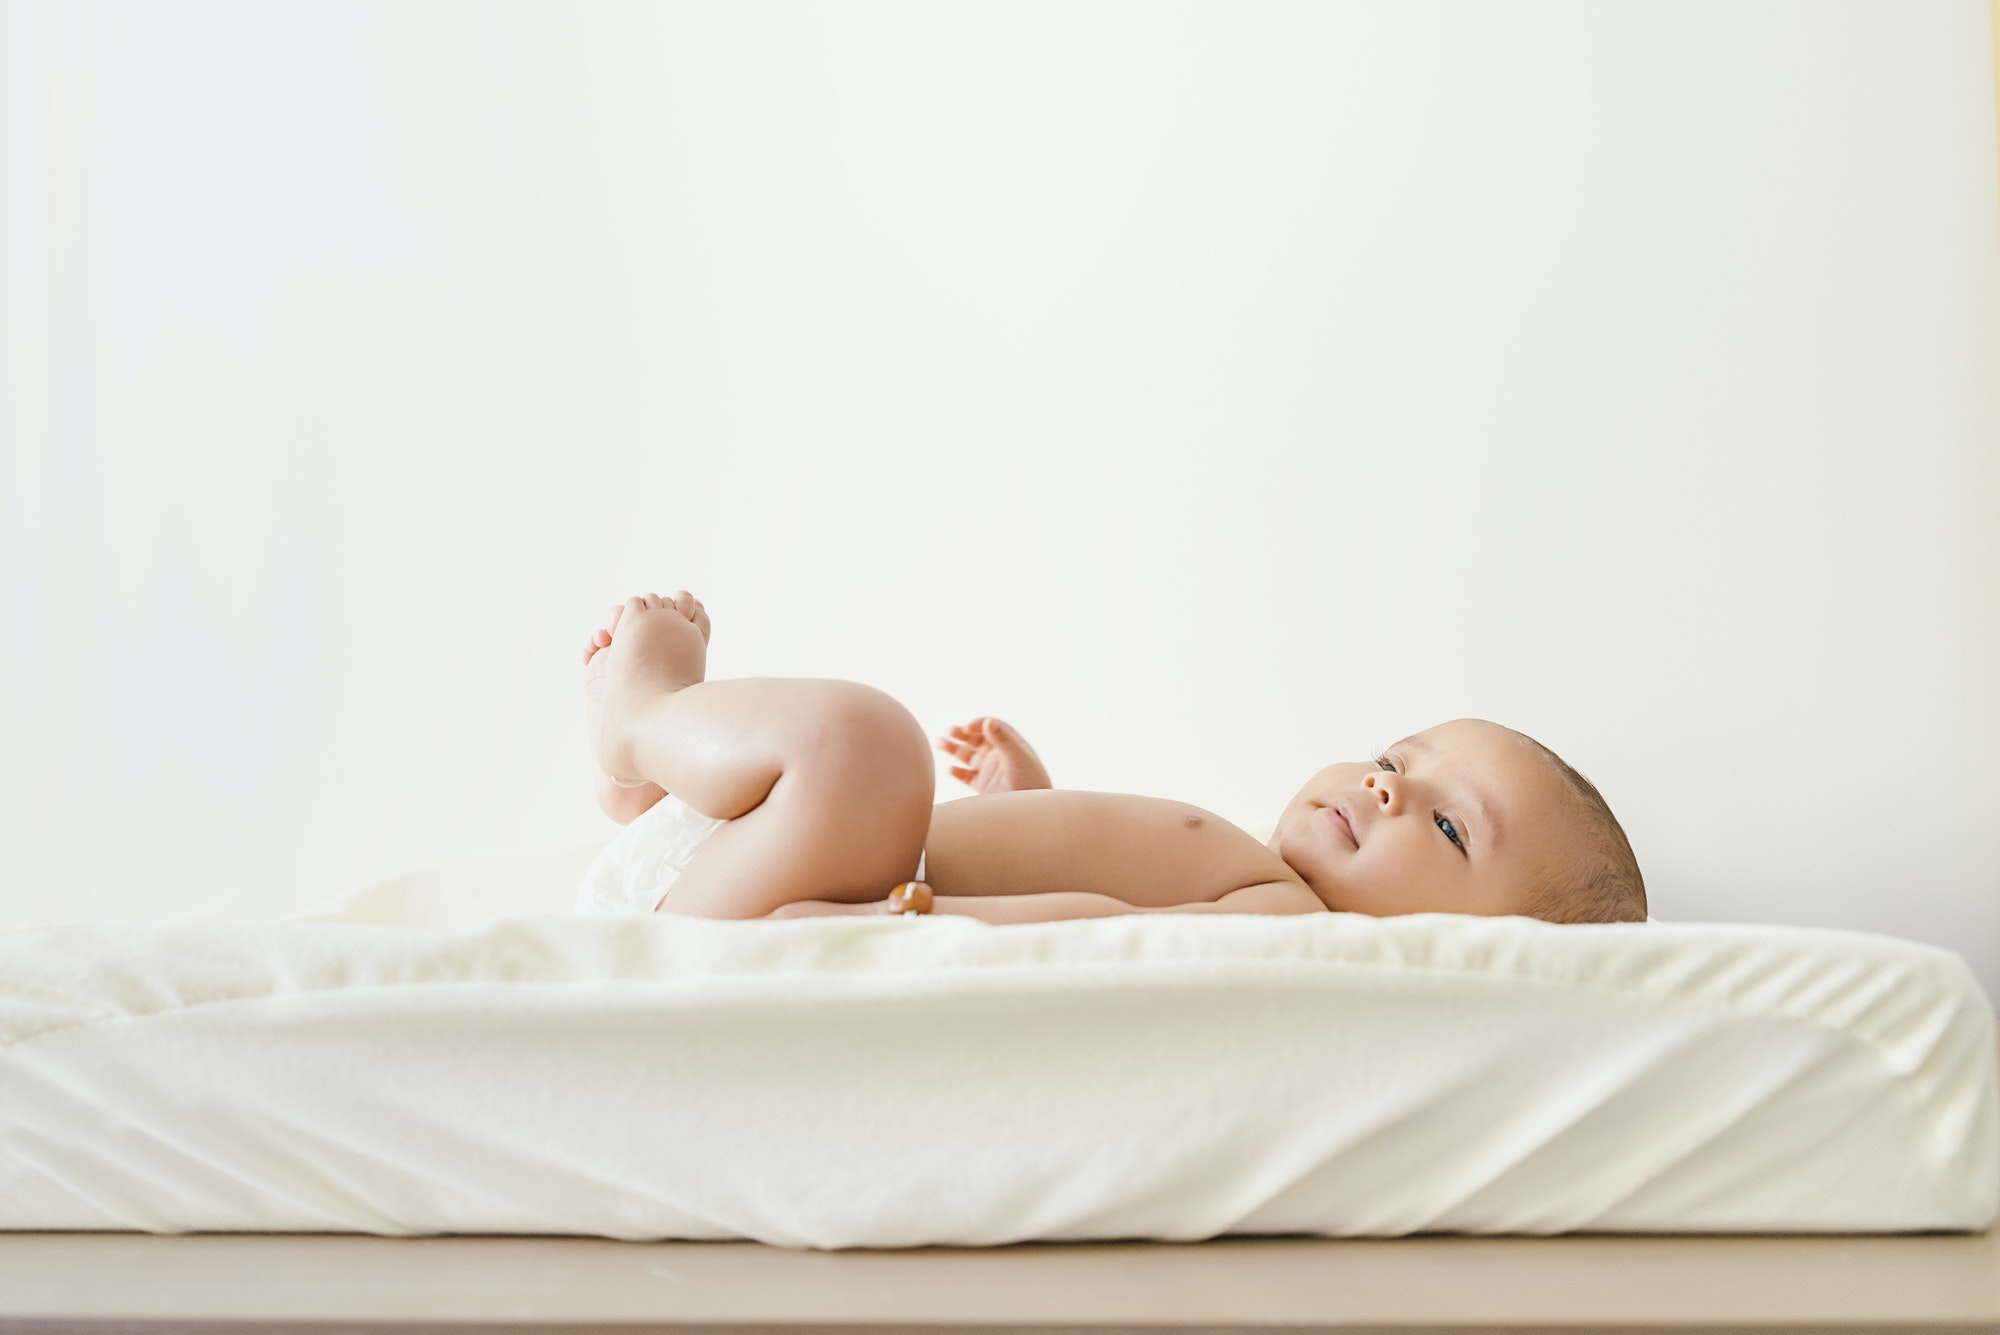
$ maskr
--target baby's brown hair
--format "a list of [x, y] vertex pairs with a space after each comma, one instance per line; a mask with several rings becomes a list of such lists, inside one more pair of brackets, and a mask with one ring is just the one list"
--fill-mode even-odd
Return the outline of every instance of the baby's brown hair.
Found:
[[1554, 923], [1644, 922], [1649, 914], [1642, 872], [1624, 831], [1596, 786], [1547, 747], [1518, 732], [1556, 768], [1565, 780], [1578, 835], [1570, 849], [1543, 868], [1525, 914]]

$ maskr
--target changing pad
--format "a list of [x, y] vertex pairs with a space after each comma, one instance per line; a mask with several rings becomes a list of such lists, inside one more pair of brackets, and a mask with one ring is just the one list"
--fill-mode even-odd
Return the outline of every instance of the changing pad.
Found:
[[1155, 915], [998, 927], [963, 918], [832, 918], [736, 922], [649, 915], [579, 919], [564, 912], [593, 849], [438, 869], [364, 891], [312, 920], [257, 924], [88, 925], [0, 935], [0, 1228], [584, 1234], [629, 1239], [744, 1239], [818, 1249], [1267, 1234], [1970, 1230], [1990, 1226], [2000, 1208], [2000, 1109], [1991, 1007], [1962, 960], [1947, 951], [1850, 931], [1692, 924], [1554, 926], [1520, 918]]

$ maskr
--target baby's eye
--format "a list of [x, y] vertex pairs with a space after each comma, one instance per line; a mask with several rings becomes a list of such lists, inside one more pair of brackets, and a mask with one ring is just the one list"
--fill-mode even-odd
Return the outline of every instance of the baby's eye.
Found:
[[1452, 823], [1448, 817], [1436, 816], [1435, 821], [1451, 841], [1463, 851], [1464, 846]]
[[[1448, 817], [1434, 815], [1434, 821], [1452, 843], [1462, 851], [1466, 851], [1465, 846], [1453, 823]], [[1373, 759], [1379, 768], [1396, 773], [1393, 760], [1387, 756], [1377, 755]]]

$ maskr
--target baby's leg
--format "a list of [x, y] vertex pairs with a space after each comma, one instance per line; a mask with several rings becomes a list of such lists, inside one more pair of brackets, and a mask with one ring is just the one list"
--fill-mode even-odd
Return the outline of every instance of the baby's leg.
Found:
[[926, 735], [906, 709], [883, 692], [852, 682], [816, 679], [738, 679], [702, 682], [691, 668], [702, 648], [696, 630], [678, 611], [656, 599], [631, 599], [627, 603], [609, 653], [597, 751], [603, 770], [619, 783], [653, 782], [702, 813], [732, 822], [708, 837], [675, 881], [663, 911], [701, 917], [754, 918], [803, 899], [871, 903], [914, 875], [929, 826], [935, 774]]
[[[621, 825], [629, 824], [667, 795], [664, 789], [649, 782], [634, 786], [617, 785], [598, 765], [595, 755], [605, 666], [610, 660], [602, 655], [613, 641], [613, 633], [624, 610], [624, 604], [613, 605], [605, 625], [593, 632], [587, 640], [583, 658], [584, 672], [586, 735], [590, 745], [594, 789], [602, 812]], [[682, 591], [675, 600], [676, 607], [700, 630], [706, 642], [709, 634], [709, 620], [699, 601]]]

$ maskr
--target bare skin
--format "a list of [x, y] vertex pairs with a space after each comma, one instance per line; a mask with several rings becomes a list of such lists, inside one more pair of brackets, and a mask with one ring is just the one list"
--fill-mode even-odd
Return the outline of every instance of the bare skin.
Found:
[[[592, 632], [583, 654], [586, 720], [593, 748], [592, 769], [597, 798], [604, 813], [619, 824], [628, 824], [666, 795], [666, 791], [650, 781], [627, 785], [616, 782], [596, 763], [594, 748], [599, 725], [604, 669], [609, 659], [598, 659], [598, 653], [612, 643], [612, 634], [624, 610], [623, 603], [610, 608], [606, 625]], [[699, 602], [683, 592], [677, 595], [676, 607], [699, 629], [705, 646], [710, 634], [710, 620]]]
[[1378, 761], [1329, 766], [1288, 803], [1268, 844], [1200, 807], [1153, 797], [1054, 789], [1034, 748], [999, 719], [975, 719], [937, 742], [975, 796], [934, 805], [932, 760], [920, 727], [894, 699], [857, 683], [825, 679], [704, 679], [709, 620], [699, 600], [684, 592], [627, 599], [585, 646], [586, 698], [601, 805], [613, 818], [628, 821], [671, 791], [696, 810], [729, 822], [701, 845], [659, 910], [696, 916], [743, 918], [893, 913], [888, 888], [909, 880], [923, 854], [935, 912], [1009, 923], [1146, 912], [1307, 913], [1331, 909], [1379, 914], [1436, 911], [1490, 914], [1515, 912], [1565, 822], [1557, 778], [1517, 734], [1481, 720], [1458, 720], [1407, 738]]
[[1047, 770], [1039, 756], [1013, 726], [993, 717], [985, 717], [951, 728], [947, 737], [938, 740], [938, 747], [958, 762], [951, 767], [951, 775], [981, 794], [1054, 788]]

